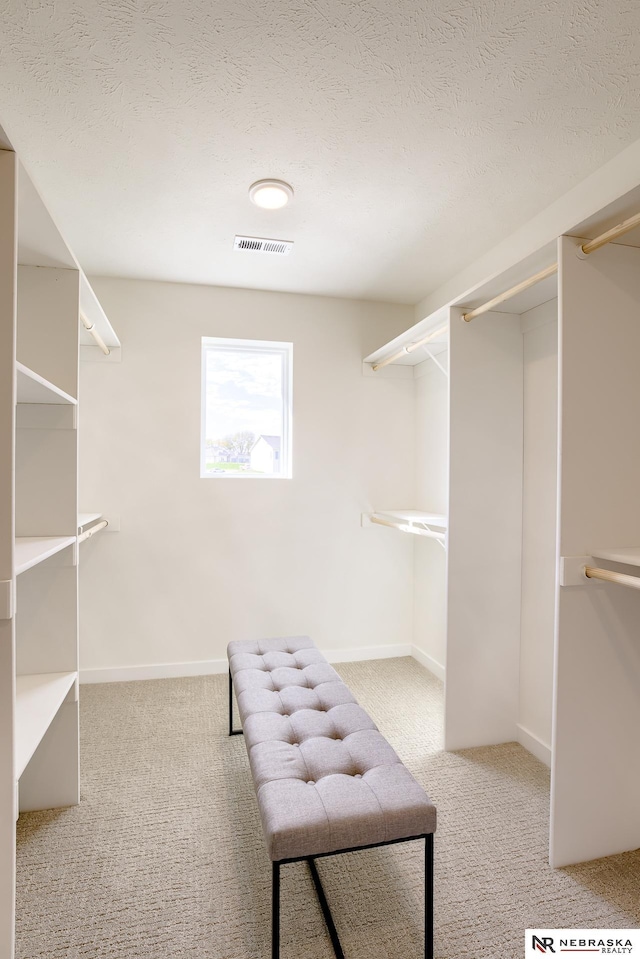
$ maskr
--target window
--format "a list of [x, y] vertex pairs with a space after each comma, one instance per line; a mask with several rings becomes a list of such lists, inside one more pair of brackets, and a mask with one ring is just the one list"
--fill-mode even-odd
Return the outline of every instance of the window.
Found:
[[291, 478], [291, 412], [292, 344], [266, 341], [229, 339], [203, 337], [202, 345], [201, 477], [210, 478]]

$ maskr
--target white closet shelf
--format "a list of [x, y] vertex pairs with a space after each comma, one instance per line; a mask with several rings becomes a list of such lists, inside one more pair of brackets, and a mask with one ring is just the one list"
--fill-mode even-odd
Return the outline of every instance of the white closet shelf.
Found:
[[78, 676], [77, 672], [53, 673], [20, 675], [16, 677], [15, 749], [15, 776], [19, 779], [55, 717], [59, 709]]
[[402, 532], [429, 538], [437, 540], [444, 549], [446, 549], [446, 540], [447, 518], [444, 514], [427, 513], [419, 510], [385, 510], [362, 515], [362, 526], [379, 525], [396, 529]]
[[66, 536], [62, 537], [18, 537], [15, 541], [15, 565], [16, 575], [22, 573], [76, 542], [76, 536]]
[[90, 513], [78, 513], [78, 531], [82, 530], [86, 526], [100, 519], [104, 515], [100, 512], [94, 512]]
[[[100, 335], [108, 348], [112, 350], [120, 348], [120, 342], [99, 301], [84, 273], [80, 272], [80, 304], [82, 312]], [[81, 323], [80, 328], [80, 345], [95, 346], [95, 342], [89, 333]]]
[[447, 516], [443, 514], [428, 513], [417, 510], [377, 510], [373, 515], [391, 519], [409, 525], [417, 524], [424, 525], [442, 530], [447, 530]]
[[77, 405], [77, 400], [18, 361], [16, 365], [17, 383], [17, 402], [27, 404], [72, 405]]
[[[427, 343], [428, 351], [436, 355], [448, 350], [448, 332], [442, 330], [442, 326], [447, 324], [449, 314], [442, 310], [438, 310], [364, 358], [363, 363], [373, 365], [382, 361], [392, 354], [410, 348], [424, 337], [429, 335], [433, 331], [439, 334]], [[421, 346], [403, 353], [393, 361], [393, 365], [414, 366], [423, 362], [429, 357], [429, 353]]]
[[590, 554], [597, 558], [619, 563], [636, 566], [640, 566], [640, 546], [636, 547], [614, 548], [605, 548], [593, 550]]

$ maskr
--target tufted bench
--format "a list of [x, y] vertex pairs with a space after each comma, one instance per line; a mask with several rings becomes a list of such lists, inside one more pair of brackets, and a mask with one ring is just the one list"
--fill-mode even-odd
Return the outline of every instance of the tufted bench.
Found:
[[[272, 959], [279, 958], [280, 868], [282, 864], [307, 859], [337, 958], [344, 957], [314, 859], [349, 851], [417, 839], [425, 839], [425, 958], [433, 959], [433, 837], [436, 827], [436, 809], [424, 790], [414, 779], [338, 675], [307, 636], [229, 643], [229, 735], [244, 734], [266, 842], [273, 868]], [[233, 691], [234, 687], [243, 729], [233, 729]]]

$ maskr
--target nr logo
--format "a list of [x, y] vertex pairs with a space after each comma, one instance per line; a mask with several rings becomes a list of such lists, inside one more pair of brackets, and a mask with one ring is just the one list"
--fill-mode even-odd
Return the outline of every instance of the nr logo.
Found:
[[539, 937], [533, 934], [532, 939], [532, 949], [546, 954], [548, 952], [555, 953], [554, 944], [553, 946], [554, 941], [552, 937]]

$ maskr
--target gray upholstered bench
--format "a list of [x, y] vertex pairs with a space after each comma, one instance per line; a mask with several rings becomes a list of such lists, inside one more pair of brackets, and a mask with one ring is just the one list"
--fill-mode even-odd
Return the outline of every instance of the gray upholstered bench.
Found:
[[[261, 819], [273, 870], [272, 905], [272, 959], [279, 959], [280, 893], [280, 866], [307, 859], [337, 958], [343, 959], [343, 953], [314, 860], [326, 856], [411, 840], [425, 839], [425, 959], [433, 958], [433, 837], [436, 827], [436, 809], [424, 790], [414, 779], [338, 675], [306, 636], [229, 643], [229, 735], [244, 733]], [[236, 694], [243, 729], [233, 729], [233, 687]]]

